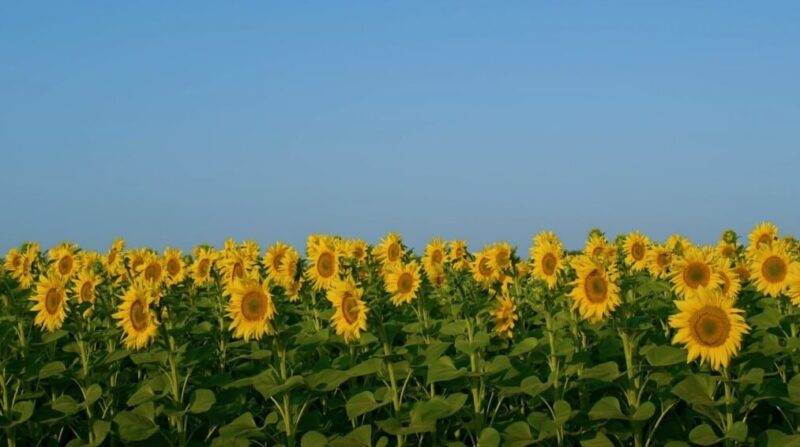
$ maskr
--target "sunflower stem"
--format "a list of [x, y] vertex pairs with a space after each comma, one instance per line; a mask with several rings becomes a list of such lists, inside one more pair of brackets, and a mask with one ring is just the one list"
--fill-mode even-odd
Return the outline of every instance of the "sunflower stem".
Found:
[[[723, 367], [721, 372], [722, 372], [723, 381], [725, 397], [726, 417], [726, 421], [725, 428], [726, 434], [731, 430], [734, 422], [733, 417], [733, 391], [730, 382], [728, 367]], [[732, 445], [731, 440], [726, 438], [725, 445]]]

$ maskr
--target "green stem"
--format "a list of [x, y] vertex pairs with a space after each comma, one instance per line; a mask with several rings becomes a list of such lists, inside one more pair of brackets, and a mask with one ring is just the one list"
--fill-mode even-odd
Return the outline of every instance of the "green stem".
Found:
[[[622, 342], [626, 365], [626, 373], [628, 381], [628, 387], [626, 394], [629, 410], [632, 414], [639, 407], [639, 379], [636, 373], [634, 363], [634, 359], [637, 349], [636, 340], [623, 330], [619, 330], [619, 334]], [[638, 447], [642, 446], [642, 425], [638, 422], [632, 421], [631, 423], [633, 430], [634, 445]]]
[[554, 393], [554, 401], [560, 400], [559, 375], [559, 363], [556, 352], [555, 337], [555, 332], [552, 314], [548, 310], [545, 314], [546, 332], [547, 332], [550, 351], [548, 360], [550, 371], [550, 380]]
[[[381, 328], [383, 343], [383, 348], [385, 359], [384, 361], [388, 370], [390, 382], [390, 386], [392, 393], [392, 399], [394, 412], [396, 417], [399, 417], [399, 413], [401, 408], [401, 402], [400, 395], [397, 388], [396, 377], [393, 364], [389, 358], [391, 354], [391, 350], [382, 327]], [[398, 447], [404, 445], [404, 436], [399, 434], [397, 436], [397, 443]]]
[[[722, 370], [725, 398], [726, 415], [725, 426], [725, 430], [727, 434], [732, 428], [734, 422], [733, 417], [733, 393], [731, 385], [728, 370], [726, 366]], [[726, 439], [726, 445], [731, 445], [731, 441], [728, 439]]]

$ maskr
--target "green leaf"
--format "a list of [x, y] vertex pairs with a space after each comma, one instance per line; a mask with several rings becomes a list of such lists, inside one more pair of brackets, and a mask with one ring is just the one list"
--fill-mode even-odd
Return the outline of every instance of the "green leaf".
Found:
[[770, 329], [778, 326], [780, 322], [780, 312], [775, 306], [770, 306], [765, 308], [763, 312], [749, 318], [748, 321], [752, 327], [760, 329]]
[[787, 389], [790, 400], [794, 403], [800, 405], [800, 374], [798, 374], [793, 376], [790, 380], [787, 385]]
[[515, 344], [513, 348], [509, 354], [509, 356], [520, 356], [529, 352], [533, 350], [537, 347], [539, 343], [538, 339], [532, 337], [528, 337]]
[[428, 369], [427, 380], [427, 384], [449, 381], [466, 375], [466, 371], [462, 368], [457, 369], [450, 357], [444, 356], [436, 360]]
[[371, 391], [364, 391], [351, 397], [345, 405], [348, 418], [352, 419], [375, 410], [389, 403], [389, 401], [383, 402], [378, 402]]
[[491, 427], [487, 427], [482, 430], [478, 439], [477, 443], [477, 447], [498, 447], [500, 443], [500, 435], [498, 431]]
[[102, 445], [109, 432], [110, 432], [111, 424], [110, 422], [102, 420], [95, 420], [92, 426], [92, 430], [94, 437], [93, 446], [98, 446]]
[[157, 426], [152, 421], [133, 412], [127, 411], [121, 411], [115, 416], [114, 421], [118, 427], [118, 431], [122, 439], [126, 441], [142, 441], [147, 439], [153, 435], [157, 430]]
[[581, 379], [592, 379], [609, 382], [616, 380], [620, 374], [617, 363], [613, 361], [609, 361], [589, 368], [585, 368], [580, 375]]
[[372, 358], [356, 365], [346, 371], [347, 375], [351, 377], [351, 378], [364, 376], [373, 375], [379, 372], [383, 366], [383, 360], [379, 358]]
[[220, 435], [224, 437], [246, 437], [252, 434], [260, 432], [260, 429], [255, 422], [251, 413], [248, 412], [241, 415], [228, 424], [220, 428], [219, 431]]
[[52, 362], [45, 365], [40, 369], [38, 375], [38, 379], [43, 379], [59, 375], [66, 370], [64, 363], [58, 361]]
[[262, 394], [265, 399], [299, 386], [305, 384], [305, 380], [303, 377], [295, 375], [295, 376], [290, 377], [284, 382], [279, 384], [274, 382], [271, 377], [265, 376], [256, 378], [253, 383], [253, 387]]
[[653, 347], [646, 352], [645, 356], [648, 362], [651, 366], [658, 367], [667, 366], [680, 363], [686, 363], [687, 354], [683, 349], [665, 345], [660, 345]]
[[563, 400], [559, 400], [553, 404], [554, 420], [555, 424], [560, 427], [564, 425], [568, 421], [571, 416], [571, 407], [569, 403]]
[[594, 438], [587, 440], [581, 440], [581, 447], [614, 447], [614, 445], [602, 432], [597, 432]]
[[441, 334], [448, 336], [454, 336], [464, 334], [467, 330], [467, 322], [464, 320], [457, 320], [443, 325], [440, 331]]
[[92, 384], [86, 389], [85, 394], [84, 401], [83, 405], [86, 406], [90, 405], [97, 401], [102, 395], [102, 387], [97, 384]]
[[765, 431], [763, 436], [766, 438], [766, 447], [796, 447], [800, 446], [800, 435], [789, 435], [774, 429], [769, 429]]
[[510, 424], [504, 431], [503, 434], [504, 446], [511, 447], [522, 447], [530, 445], [535, 442], [528, 423], [521, 421]]
[[701, 424], [693, 429], [689, 434], [689, 439], [692, 443], [705, 446], [712, 445], [718, 443], [721, 439], [715, 433], [713, 429], [710, 425], [706, 424]]
[[486, 374], [490, 375], [497, 374], [512, 368], [512, 366], [508, 357], [504, 355], [499, 355], [494, 357], [486, 364], [485, 369]]
[[68, 331], [61, 329], [63, 330], [58, 330], [53, 332], [49, 332], [42, 335], [41, 342], [43, 344], [48, 344], [56, 341], [68, 335], [69, 333]]
[[748, 370], [744, 374], [740, 375], [736, 381], [741, 384], [746, 384], [759, 385], [763, 382], [764, 376], [764, 370], [760, 368], [753, 368]]
[[310, 431], [305, 433], [301, 439], [301, 447], [323, 447], [327, 445], [327, 438], [319, 432], [314, 431]]
[[75, 399], [68, 395], [62, 395], [55, 399], [51, 403], [51, 407], [55, 410], [65, 414], [66, 415], [71, 415], [79, 411], [80, 407], [78, 403]]
[[193, 394], [189, 406], [188, 411], [194, 414], [198, 414], [206, 412], [211, 409], [216, 400], [214, 393], [212, 391], [205, 389], [196, 389]]
[[35, 406], [34, 401], [17, 401], [13, 406], [11, 410], [12, 421], [7, 427], [13, 427], [17, 425], [21, 424], [29, 420], [33, 414]]
[[748, 427], [746, 423], [742, 421], [738, 421], [733, 424], [726, 434], [726, 437], [735, 441], [740, 442], [745, 442], [747, 435], [748, 431]]
[[138, 389], [134, 394], [130, 396], [126, 403], [129, 406], [136, 406], [142, 403], [150, 401], [155, 399], [155, 394], [152, 388], [149, 384], [145, 384]]
[[604, 397], [594, 404], [588, 414], [590, 419], [595, 420], [622, 419], [627, 419], [626, 415], [622, 413], [619, 402], [616, 397]]
[[638, 406], [638, 407], [634, 413], [630, 418], [633, 421], [644, 421], [649, 419], [655, 414], [656, 408], [653, 403], [648, 401]]
[[693, 405], [706, 406], [713, 406], [714, 403], [712, 395], [715, 383], [714, 379], [705, 375], [695, 374], [687, 377], [672, 388], [672, 392], [684, 401]]
[[329, 447], [371, 447], [372, 431], [371, 425], [363, 425], [358, 427], [345, 436], [336, 438], [328, 442]]

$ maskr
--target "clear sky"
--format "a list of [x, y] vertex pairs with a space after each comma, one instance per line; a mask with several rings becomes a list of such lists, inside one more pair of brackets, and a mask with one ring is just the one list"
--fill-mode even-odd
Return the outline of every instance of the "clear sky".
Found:
[[125, 236], [131, 245], [190, 247], [203, 241], [218, 245], [227, 237], [254, 238], [265, 246], [278, 239], [302, 246], [309, 232], [336, 233], [376, 241], [388, 230], [398, 231], [416, 248], [433, 236], [468, 239], [472, 249], [502, 239], [527, 248], [532, 235], [543, 229], [554, 229], [572, 249], [580, 246], [588, 230], [597, 225], [611, 234], [639, 229], [659, 239], [678, 231], [699, 242], [712, 242], [728, 226], [744, 233], [760, 220], [773, 220], [787, 233], [800, 234], [800, 2], [788, 1], [399, 2], [14, 2], [0, 5], [0, 251], [32, 238], [46, 247], [66, 239], [104, 250], [114, 236]]

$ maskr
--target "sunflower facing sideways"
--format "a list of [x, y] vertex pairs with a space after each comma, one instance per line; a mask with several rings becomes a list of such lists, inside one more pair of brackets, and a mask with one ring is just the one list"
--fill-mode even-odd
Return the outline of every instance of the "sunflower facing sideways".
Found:
[[327, 291], [326, 297], [332, 304], [334, 311], [330, 321], [334, 327], [337, 334], [343, 337], [346, 343], [359, 339], [361, 332], [367, 330], [367, 314], [369, 310], [366, 305], [362, 300], [363, 290], [357, 286], [351, 278], [343, 280], [336, 279]]
[[785, 289], [788, 285], [788, 274], [793, 264], [797, 263], [791, 259], [787, 244], [783, 241], [776, 241], [771, 244], [764, 244], [756, 251], [752, 255], [750, 259], [750, 270], [751, 276], [758, 291], [773, 297], [778, 297]]
[[625, 255], [625, 264], [629, 266], [632, 271], [640, 271], [645, 269], [647, 265], [647, 254], [650, 243], [649, 239], [637, 231], [629, 234], [625, 239], [623, 244], [623, 248]]
[[252, 338], [259, 340], [264, 334], [273, 334], [272, 320], [274, 319], [276, 312], [267, 281], [261, 282], [252, 276], [235, 280], [228, 292], [231, 297], [227, 307], [227, 314], [231, 321], [230, 328], [235, 338], [241, 338], [247, 341]]
[[291, 248], [290, 246], [280, 241], [278, 241], [268, 248], [264, 257], [264, 261], [267, 271], [267, 278], [276, 284], [281, 284], [283, 283], [280, 272], [280, 268], [284, 257]]
[[299, 282], [298, 273], [301, 267], [300, 261], [301, 262], [299, 253], [291, 247], [283, 256], [278, 271], [278, 277], [277, 282], [287, 290], [292, 289], [294, 284]]
[[582, 255], [572, 259], [571, 264], [577, 275], [576, 280], [572, 282], [573, 288], [569, 295], [574, 302], [573, 309], [577, 309], [582, 317], [592, 322], [597, 322], [609, 315], [621, 302], [617, 281], [618, 277], [616, 266], [612, 264], [607, 266], [598, 260]]
[[516, 306], [513, 300], [509, 297], [502, 297], [498, 299], [498, 305], [492, 312], [495, 324], [495, 332], [502, 336], [510, 338], [513, 336], [513, 330], [516, 324], [518, 317], [516, 310]]
[[29, 299], [35, 303], [31, 308], [31, 311], [37, 312], [33, 323], [49, 332], [53, 332], [61, 327], [66, 317], [67, 309], [67, 300], [65, 280], [55, 267], [47, 273], [40, 276], [36, 288], [36, 293]]
[[466, 242], [462, 240], [453, 240], [448, 243], [449, 253], [448, 251], [447, 260], [453, 268], [458, 271], [466, 270], [470, 268], [470, 264], [469, 255]]
[[678, 330], [672, 339], [672, 344], [683, 344], [688, 351], [687, 362], [691, 362], [699, 357], [702, 363], [708, 362], [713, 369], [718, 370], [728, 366], [731, 358], [737, 354], [741, 347], [743, 335], [749, 331], [741, 310], [734, 307], [734, 301], [725, 298], [719, 290], [704, 289], [693, 299], [674, 301], [679, 312], [669, 317], [669, 325]]
[[563, 254], [563, 250], [560, 244], [555, 244], [548, 240], [544, 240], [530, 248], [530, 259], [533, 264], [533, 268], [531, 273], [534, 278], [544, 281], [550, 289], [554, 288], [557, 284], [558, 276], [564, 267]]
[[123, 343], [126, 349], [138, 350], [147, 347], [156, 336], [158, 328], [158, 322], [150, 306], [157, 299], [151, 286], [140, 281], [135, 281], [124, 294], [113, 318], [118, 320], [117, 324], [123, 331]]
[[194, 260], [190, 268], [190, 274], [192, 279], [196, 285], [203, 285], [209, 282], [213, 266], [217, 256], [215, 251], [213, 248], [206, 246], [199, 246], [194, 249]]
[[123, 259], [123, 254], [125, 246], [125, 242], [124, 239], [116, 238], [109, 249], [103, 257], [102, 262], [104, 268], [109, 275], [116, 276], [121, 274], [124, 272]]
[[752, 231], [748, 235], [748, 246], [746, 250], [749, 255], [753, 254], [763, 246], [770, 246], [778, 237], [779, 231], [777, 226], [769, 222], [761, 222], [754, 227]]
[[334, 241], [326, 237], [322, 237], [312, 242], [308, 249], [308, 257], [309, 265], [306, 271], [306, 277], [312, 281], [314, 290], [328, 289], [333, 281], [338, 278], [339, 270], [339, 254], [336, 250]]
[[491, 266], [489, 250], [487, 249], [475, 254], [475, 258], [472, 263], [472, 275], [475, 280], [486, 287], [490, 286], [494, 280], [499, 277], [499, 272], [496, 272]]
[[417, 262], [413, 261], [407, 264], [401, 264], [390, 267], [384, 279], [386, 291], [391, 294], [391, 301], [395, 306], [399, 306], [404, 303], [409, 303], [415, 298], [421, 282], [420, 275], [420, 267]]
[[78, 302], [83, 303], [94, 303], [96, 296], [95, 291], [100, 282], [100, 278], [95, 274], [93, 272], [84, 270], [79, 273], [73, 281], [73, 289]]
[[504, 241], [496, 244], [490, 248], [488, 252], [489, 256], [489, 266], [496, 272], [501, 273], [510, 268], [511, 266], [511, 256], [512, 250], [510, 245]]
[[714, 268], [714, 260], [710, 251], [701, 249], [696, 247], [690, 247], [684, 250], [683, 255], [674, 259], [670, 269], [670, 278], [673, 284], [673, 288], [679, 297], [686, 299], [694, 298], [699, 293], [706, 289], [715, 289], [720, 286], [721, 280]]
[[253, 265], [250, 256], [246, 256], [236, 248], [223, 251], [223, 256], [217, 263], [222, 274], [223, 284], [225, 288], [232, 287], [236, 280], [248, 276]]
[[715, 270], [721, 280], [719, 289], [725, 298], [735, 301], [741, 289], [741, 283], [740, 278], [730, 265], [727, 259], [722, 259], [717, 262]]
[[666, 246], [660, 245], [654, 245], [647, 253], [647, 268], [651, 275], [656, 278], [663, 279], [668, 277], [670, 265], [672, 261], [672, 253]]
[[373, 253], [381, 263], [385, 266], [393, 265], [401, 262], [404, 250], [400, 236], [396, 233], [391, 232], [387, 234], [381, 242], [374, 248]]

